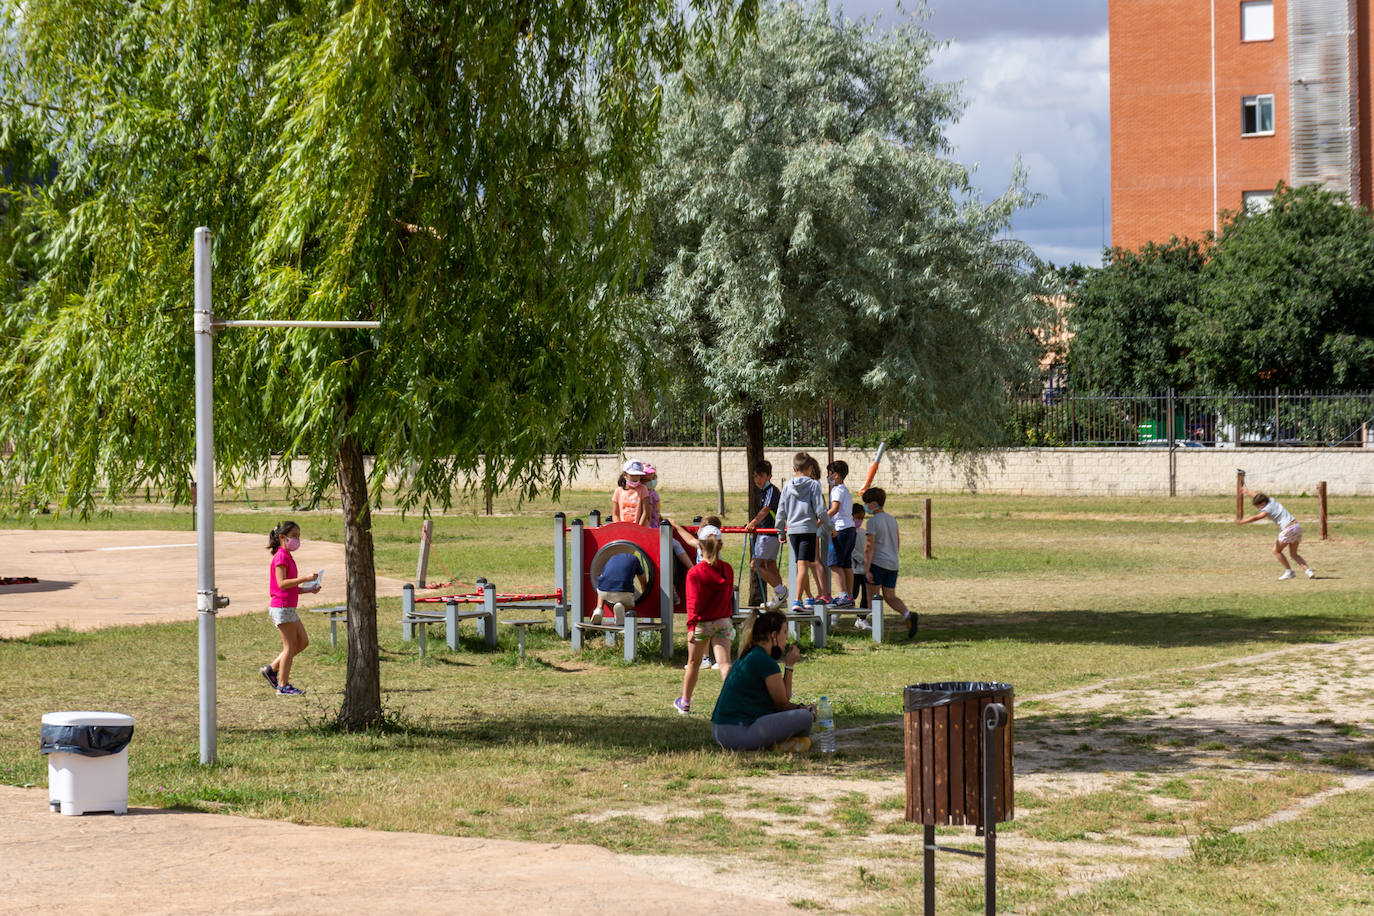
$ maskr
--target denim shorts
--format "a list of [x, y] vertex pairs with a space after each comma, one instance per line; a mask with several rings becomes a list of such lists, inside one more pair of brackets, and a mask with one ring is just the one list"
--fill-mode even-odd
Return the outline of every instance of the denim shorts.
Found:
[[827, 559], [827, 566], [834, 567], [847, 567], [851, 565], [857, 530], [851, 527], [843, 530], [836, 531], [830, 542]]

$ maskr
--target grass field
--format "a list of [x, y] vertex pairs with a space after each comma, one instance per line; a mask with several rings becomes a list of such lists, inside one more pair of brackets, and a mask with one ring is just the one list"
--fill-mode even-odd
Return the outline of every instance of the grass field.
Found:
[[[865, 634], [841, 631], [827, 650], [808, 649], [796, 677], [802, 697], [831, 696], [842, 733], [836, 759], [724, 753], [710, 744], [706, 714], [680, 718], [669, 708], [681, 685], [682, 646], [672, 665], [653, 656], [629, 666], [603, 647], [575, 654], [547, 628], [533, 630], [529, 659], [517, 661], [510, 632], [494, 652], [470, 638], [457, 653], [433, 647], [425, 660], [400, 639], [397, 601], [378, 610], [388, 728], [366, 735], [339, 735], [328, 724], [341, 695], [345, 650], [329, 648], [326, 624], [311, 620], [312, 642], [292, 677], [310, 691], [302, 701], [275, 697], [255, 672], [279, 644], [269, 622], [257, 615], [219, 620], [220, 765], [198, 766], [195, 623], [41, 634], [0, 644], [0, 783], [43, 785], [46, 765], [35, 749], [38, 718], [51, 709], [114, 708], [137, 717], [130, 803], [233, 813], [319, 824], [594, 844], [652, 859], [656, 867], [748, 888], [787, 862], [786, 900], [822, 912], [898, 913], [921, 906], [920, 827], [903, 822], [902, 687], [923, 680], [1003, 680], [1016, 686], [1016, 819], [1000, 827], [999, 888], [1005, 910], [1052, 913], [1357, 912], [1374, 908], [1374, 846], [1367, 827], [1374, 805], [1374, 622], [1369, 613], [1374, 500], [1334, 499], [1331, 541], [1317, 541], [1313, 523], [1303, 550], [1320, 578], [1278, 583], [1269, 526], [1235, 527], [1231, 499], [1051, 499], [945, 496], [934, 499], [934, 560], [921, 560], [916, 500], [894, 497], [891, 507], [904, 529], [901, 594], [922, 613], [920, 638], [874, 647]], [[516, 507], [499, 499], [495, 518], [462, 511], [437, 519], [432, 578], [486, 576], [504, 590], [551, 586], [550, 503]], [[299, 519], [310, 538], [342, 540], [342, 521], [330, 511], [283, 513], [265, 493], [253, 503], [223, 501], [217, 527], [263, 533], [284, 513]], [[418, 521], [382, 511], [375, 518], [379, 573], [413, 575]], [[981, 912], [981, 865], [949, 854], [939, 859], [941, 912]], [[83, 523], [49, 516], [2, 525], [189, 529], [189, 513], [140, 508]], [[666, 495], [683, 518], [715, 508], [711, 494]], [[606, 502], [604, 495], [573, 492], [561, 502], [572, 516]], [[705, 673], [693, 707], [709, 713], [720, 680]], [[1315, 521], [1315, 499], [1280, 496], [1300, 520]], [[976, 846], [972, 830], [950, 828], [940, 842]]]

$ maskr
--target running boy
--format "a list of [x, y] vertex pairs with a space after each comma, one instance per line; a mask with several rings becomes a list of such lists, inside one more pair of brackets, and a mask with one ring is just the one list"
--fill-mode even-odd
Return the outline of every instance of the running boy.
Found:
[[1284, 570], [1278, 579], [1285, 580], [1294, 578], [1295, 574], [1284, 552], [1286, 546], [1294, 561], [1300, 565], [1309, 579], [1315, 577], [1315, 573], [1298, 553], [1298, 546], [1301, 542], [1303, 533], [1301, 527], [1292, 515], [1279, 503], [1261, 492], [1253, 492], [1243, 486], [1241, 491], [1252, 496], [1252, 505], [1262, 510], [1256, 515], [1242, 519], [1236, 520], [1236, 524], [1247, 524], [1268, 519], [1273, 520], [1280, 530], [1272, 550], [1273, 554]]
[[853, 587], [852, 558], [856, 536], [856, 529], [854, 524], [852, 495], [844, 483], [849, 469], [846, 461], [836, 460], [827, 465], [827, 479], [830, 486], [830, 503], [827, 513], [834, 529], [828, 552], [827, 564], [838, 577], [840, 593], [830, 605], [839, 608], [853, 608], [855, 603], [851, 595]]
[[873, 487], [863, 492], [862, 497], [870, 517], [868, 521], [865, 555], [866, 580], [880, 588], [884, 604], [900, 611], [907, 623], [907, 639], [913, 638], [917, 632], [918, 615], [908, 610], [895, 591], [898, 576], [900, 537], [897, 523], [893, 517], [884, 510], [886, 494], [882, 488]]
[[[802, 599], [811, 598], [812, 603], [821, 586], [821, 567], [817, 555], [817, 535], [819, 519], [825, 514], [825, 502], [819, 482], [807, 474], [816, 460], [806, 452], [798, 452], [794, 457], [793, 467], [795, 476], [782, 488], [777, 513], [779, 527], [786, 532], [797, 567], [797, 592], [792, 609], [800, 614], [806, 610]], [[816, 591], [812, 590], [811, 579], [816, 583]]]
[[[772, 587], [773, 596], [765, 601], [765, 610], [775, 610], [787, 599], [787, 588], [783, 583], [777, 562], [780, 550], [780, 543], [776, 534], [755, 534], [752, 567], [767, 585]], [[755, 464], [752, 472], [754, 484], [760, 491], [760, 510], [746, 526], [746, 531], [752, 535], [759, 528], [777, 528], [777, 512], [780, 500], [780, 491], [772, 482], [772, 467], [770, 461], [762, 460]]]

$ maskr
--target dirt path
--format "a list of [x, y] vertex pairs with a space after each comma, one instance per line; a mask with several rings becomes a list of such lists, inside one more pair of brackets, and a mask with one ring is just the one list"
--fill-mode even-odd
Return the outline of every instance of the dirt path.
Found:
[[[38, 584], [0, 587], [0, 637], [19, 637], [60, 626], [81, 630], [142, 623], [195, 620], [197, 566], [196, 537], [193, 531], [34, 531], [22, 529], [0, 529], [0, 559], [4, 575], [37, 577]], [[230, 596], [231, 604], [222, 614], [261, 613], [266, 606], [266, 577], [269, 558], [264, 536], [220, 531], [215, 538], [216, 581], [220, 594]], [[297, 556], [302, 572], [325, 568], [324, 589], [303, 603], [311, 607], [344, 603], [343, 545], [316, 540], [305, 544]], [[378, 577], [378, 595], [399, 595], [403, 581]]]

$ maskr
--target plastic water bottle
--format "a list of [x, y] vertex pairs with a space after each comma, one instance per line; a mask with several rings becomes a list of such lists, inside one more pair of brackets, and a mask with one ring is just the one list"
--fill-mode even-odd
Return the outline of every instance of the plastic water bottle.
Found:
[[836, 749], [833, 711], [828, 697], [822, 695], [817, 706], [816, 744], [820, 752], [824, 754], [833, 754]]

